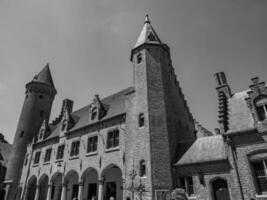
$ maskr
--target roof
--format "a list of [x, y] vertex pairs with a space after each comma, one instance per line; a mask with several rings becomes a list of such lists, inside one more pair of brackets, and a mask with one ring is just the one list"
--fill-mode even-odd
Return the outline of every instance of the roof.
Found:
[[0, 163], [4, 166], [6, 166], [7, 165], [8, 159], [11, 153], [12, 149], [12, 145], [7, 143], [0, 142]]
[[226, 152], [222, 135], [213, 135], [215, 136], [202, 137], [197, 139], [181, 158], [175, 165], [178, 166], [184, 165], [188, 165], [200, 163], [213, 162], [218, 161], [227, 160], [227, 156]]
[[246, 93], [250, 90], [246, 90], [238, 93], [236, 93], [231, 97], [228, 100], [228, 113], [229, 121], [228, 119], [229, 125], [229, 132], [233, 132], [246, 130], [254, 128], [254, 123], [252, 114], [249, 108], [245, 99], [248, 98], [248, 94]]
[[37, 82], [46, 84], [54, 88], [54, 85], [51, 73], [49, 66], [49, 64], [47, 64], [34, 78], [32, 81], [33, 82]]
[[158, 36], [152, 26], [149, 20], [148, 15], [146, 15], [146, 21], [145, 19], [144, 25], [140, 34], [134, 47], [135, 48], [139, 46], [140, 46], [145, 43], [156, 44], [161, 44], [161, 42]]
[[[126, 112], [125, 100], [126, 100], [128, 94], [134, 91], [134, 87], [129, 87], [119, 92], [102, 99], [101, 101], [105, 106], [107, 110], [107, 112], [105, 116], [101, 119], [101, 121], [117, 116]], [[88, 105], [80, 109], [75, 111], [70, 114], [71, 117], [74, 121], [74, 126], [67, 132], [72, 132], [89, 125], [98, 122], [97, 120], [91, 121], [90, 117], [89, 116], [89, 111], [91, 104]], [[45, 140], [50, 139], [59, 136], [60, 130], [60, 123], [56, 124], [58, 125], [50, 125], [51, 133]]]

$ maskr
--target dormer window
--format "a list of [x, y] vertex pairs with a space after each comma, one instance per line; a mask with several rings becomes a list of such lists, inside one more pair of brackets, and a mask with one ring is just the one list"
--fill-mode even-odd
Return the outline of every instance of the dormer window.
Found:
[[97, 116], [97, 108], [95, 106], [92, 110], [91, 116], [91, 120], [95, 120], [95, 119]]
[[263, 121], [263, 120], [267, 119], [267, 98], [265, 98], [258, 100], [255, 104], [255, 106], [257, 113], [259, 121]]

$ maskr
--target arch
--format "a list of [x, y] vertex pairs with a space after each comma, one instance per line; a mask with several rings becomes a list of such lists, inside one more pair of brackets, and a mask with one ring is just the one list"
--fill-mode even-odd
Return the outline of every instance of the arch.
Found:
[[104, 168], [101, 174], [101, 176], [104, 180], [104, 200], [108, 200], [112, 197], [113, 197], [117, 200], [122, 200], [123, 196], [123, 191], [122, 174], [122, 170], [117, 165], [113, 164], [110, 164]]
[[54, 173], [56, 174], [53, 174], [50, 180], [51, 186], [51, 194], [50, 199], [53, 200], [57, 200], [61, 199], [61, 194], [63, 181], [63, 177], [62, 173], [58, 172]]
[[97, 170], [91, 167], [90, 167], [83, 171], [81, 178], [83, 182], [83, 190], [82, 199], [93, 199], [95, 197], [96, 200], [98, 197], [98, 174]]
[[38, 200], [46, 200], [47, 196], [48, 186], [48, 182], [49, 180], [48, 175], [44, 174], [40, 177], [38, 184], [39, 188], [39, 196]]
[[71, 170], [67, 172], [65, 177], [64, 178], [64, 182], [66, 185], [67, 189], [66, 200], [72, 200], [76, 198], [78, 198], [79, 182], [79, 175], [75, 170]]
[[215, 178], [210, 181], [212, 194], [214, 200], [230, 200], [230, 196], [227, 182], [224, 178], [218, 177]]
[[27, 187], [26, 200], [34, 200], [37, 186], [37, 179], [35, 175], [34, 175], [32, 176], [31, 176], [27, 184]]

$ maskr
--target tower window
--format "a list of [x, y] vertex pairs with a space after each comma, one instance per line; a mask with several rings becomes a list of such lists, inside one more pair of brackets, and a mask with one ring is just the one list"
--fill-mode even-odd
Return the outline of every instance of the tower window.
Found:
[[58, 146], [57, 152], [56, 159], [62, 159], [64, 156], [64, 151], [65, 145], [62, 145]]
[[24, 135], [24, 131], [21, 131], [20, 135], [21, 139]]
[[34, 164], [38, 164], [40, 160], [40, 158], [41, 152], [39, 151], [35, 153]]
[[43, 117], [44, 115], [44, 111], [42, 109], [40, 112], [40, 117]]
[[91, 120], [95, 120], [95, 119], [97, 115], [97, 108], [96, 107], [92, 109]]
[[43, 99], [43, 95], [39, 95], [39, 98], [42, 99]]
[[50, 161], [51, 157], [51, 155], [52, 149], [50, 148], [51, 149], [47, 149], [45, 155], [44, 162], [46, 162]]
[[140, 163], [140, 169], [139, 173], [140, 177], [142, 177], [146, 176], [146, 165], [145, 160], [141, 160]]
[[110, 149], [108, 148], [113, 148], [119, 146], [119, 131], [120, 130], [116, 129], [115, 130], [108, 132], [107, 141], [107, 148]]
[[140, 127], [144, 127], [145, 120], [144, 113], [140, 113], [138, 119], [139, 128]]
[[255, 105], [259, 120], [259, 121], [263, 121], [263, 120], [267, 119], [267, 98], [263, 98], [265, 99], [261, 99], [255, 103], [257, 104]]
[[89, 137], [88, 140], [87, 149], [87, 153], [94, 152], [98, 151], [97, 150], [97, 148], [98, 136], [92, 136], [94, 137]]
[[28, 154], [26, 154], [24, 163], [25, 167], [28, 163]]
[[72, 157], [73, 156], [77, 156], [79, 153], [80, 141], [76, 141], [72, 142], [70, 157], [71, 156]]
[[142, 54], [140, 52], [137, 56], [137, 64], [140, 64], [142, 61]]

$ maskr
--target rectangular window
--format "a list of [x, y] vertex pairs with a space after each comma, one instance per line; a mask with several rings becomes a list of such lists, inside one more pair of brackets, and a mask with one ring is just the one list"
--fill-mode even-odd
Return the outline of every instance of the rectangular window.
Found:
[[71, 151], [70, 156], [73, 157], [71, 156], [76, 156], [80, 153], [79, 152], [80, 141], [74, 141], [76, 142], [72, 142]]
[[254, 171], [255, 177], [257, 184], [259, 194], [260, 193], [267, 192], [267, 170], [266, 166], [267, 166], [266, 160], [261, 160], [252, 163], [252, 167]]
[[192, 196], [194, 193], [193, 182], [193, 178], [188, 176], [186, 177], [180, 177], [178, 182], [178, 186], [181, 188], [183, 188], [186, 192], [188, 196]]
[[34, 164], [35, 164], [39, 163], [40, 159], [41, 152], [40, 151], [35, 153]]
[[44, 162], [46, 162], [50, 161], [51, 157], [52, 149], [51, 148], [46, 150]]
[[58, 146], [57, 152], [56, 159], [62, 159], [64, 156], [64, 151], [65, 145], [62, 145]]
[[110, 148], [118, 147], [119, 145], [119, 131], [120, 130], [116, 129], [115, 130], [108, 132], [107, 139], [107, 146], [108, 150]]
[[98, 136], [92, 136], [94, 137], [90, 137], [88, 138], [87, 149], [87, 153], [94, 152], [98, 151], [97, 150]]

